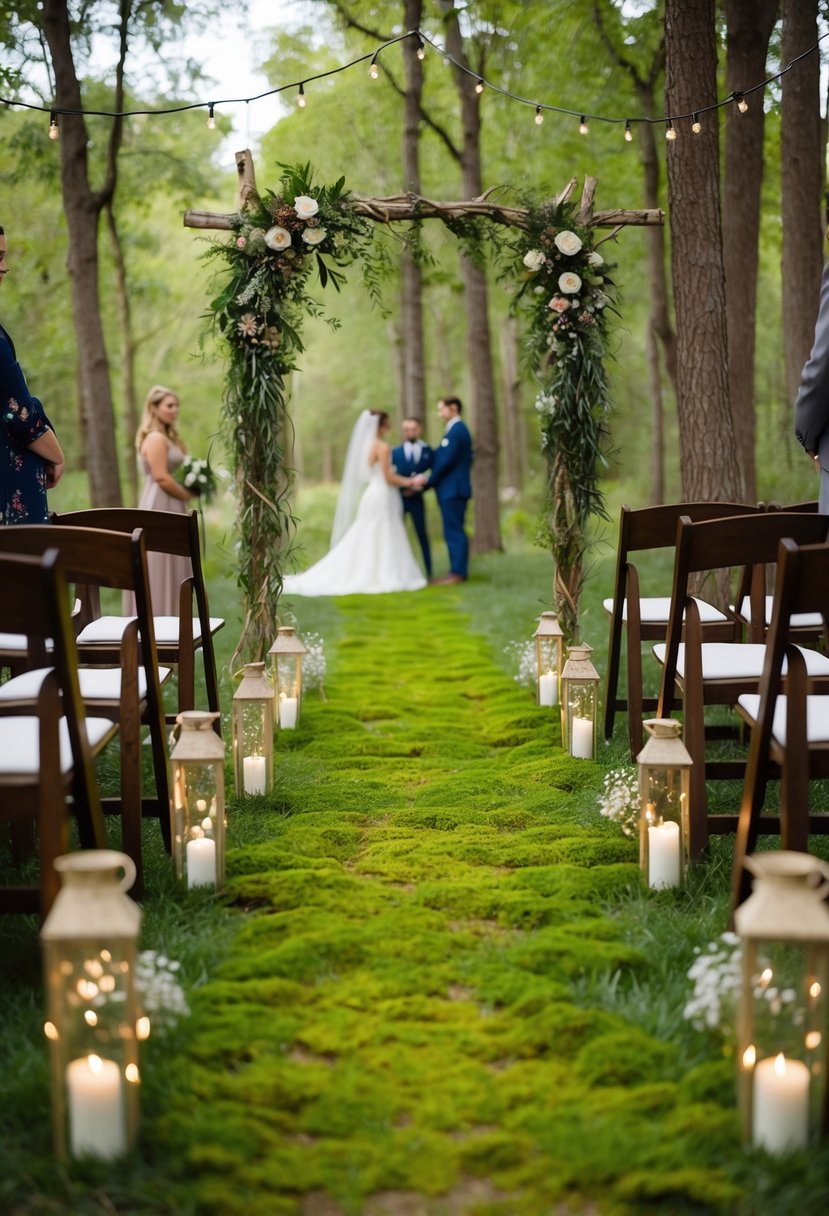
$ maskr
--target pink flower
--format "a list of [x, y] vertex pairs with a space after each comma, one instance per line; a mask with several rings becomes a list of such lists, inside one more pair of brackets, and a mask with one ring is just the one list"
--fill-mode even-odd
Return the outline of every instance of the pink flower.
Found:
[[247, 244], [247, 239], [243, 236], [240, 235], [236, 240], [236, 247], [241, 250], [245, 248]]
[[553, 296], [549, 302], [548, 307], [559, 313], [562, 313], [568, 310], [570, 306], [570, 302], [566, 299], [560, 296]]

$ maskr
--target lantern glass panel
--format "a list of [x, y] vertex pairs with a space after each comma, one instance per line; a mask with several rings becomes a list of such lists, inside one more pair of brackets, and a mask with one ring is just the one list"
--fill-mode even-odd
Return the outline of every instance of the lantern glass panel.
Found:
[[539, 706], [554, 707], [559, 703], [559, 680], [561, 668], [559, 639], [554, 637], [541, 637], [537, 636], [535, 640], [536, 648], [537, 696]]
[[287, 654], [274, 655], [275, 676], [274, 683], [278, 724], [280, 729], [293, 729], [297, 726], [301, 702], [301, 655]]
[[224, 872], [224, 782], [223, 765], [217, 762], [191, 761], [173, 761], [174, 818], [173, 827], [175, 861], [178, 878], [186, 877], [188, 887], [201, 886], [222, 886]]
[[678, 887], [684, 879], [686, 866], [688, 834], [688, 768], [641, 764], [640, 769], [640, 785], [642, 809], [640, 841], [642, 870], [651, 888]]
[[578, 758], [593, 759], [596, 748], [597, 691], [596, 682], [569, 678], [566, 682], [566, 692], [567, 738], [570, 755]]
[[273, 741], [273, 714], [274, 696], [273, 687], [265, 673], [263, 663], [253, 663], [245, 666], [242, 680], [233, 697], [233, 739], [236, 794], [266, 794], [272, 787]]

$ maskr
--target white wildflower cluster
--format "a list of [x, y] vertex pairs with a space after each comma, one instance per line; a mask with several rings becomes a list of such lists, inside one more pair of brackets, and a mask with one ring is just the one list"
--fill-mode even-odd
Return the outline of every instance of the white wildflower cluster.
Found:
[[534, 688], [536, 680], [536, 665], [535, 644], [530, 640], [524, 641], [513, 641], [504, 646], [504, 653], [509, 655], [515, 665], [516, 671], [514, 678], [521, 686]]
[[601, 815], [619, 823], [625, 836], [633, 836], [638, 833], [639, 817], [639, 777], [637, 768], [611, 770], [605, 774], [603, 782], [603, 791], [598, 805]]
[[153, 950], [140, 951], [137, 959], [135, 975], [136, 985], [144, 1011], [151, 1017], [151, 1023], [154, 1030], [163, 1030], [171, 1027], [179, 1017], [188, 1015], [189, 1009], [185, 994], [177, 975], [181, 964]]
[[554, 413], [558, 404], [558, 399], [556, 395], [550, 392], [541, 392], [537, 397], [535, 403], [535, 408], [538, 413], [552, 416]]
[[688, 972], [688, 977], [694, 984], [692, 997], [685, 1006], [682, 1016], [700, 1030], [720, 1031], [725, 1034], [734, 1031], [736, 1006], [741, 985], [741, 958], [740, 939], [734, 932], [725, 932], [714, 942], [710, 943], [706, 951], [697, 950], [697, 955]]
[[306, 648], [306, 652], [302, 660], [303, 685], [306, 690], [323, 689], [326, 670], [326, 658], [324, 650], [324, 641], [322, 637], [314, 632], [302, 635], [302, 641]]

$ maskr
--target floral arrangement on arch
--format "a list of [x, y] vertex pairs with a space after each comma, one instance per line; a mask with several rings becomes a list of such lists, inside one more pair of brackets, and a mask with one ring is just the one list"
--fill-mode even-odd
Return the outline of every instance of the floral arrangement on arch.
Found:
[[539, 382], [535, 405], [541, 426], [541, 447], [548, 465], [548, 495], [542, 539], [551, 549], [555, 563], [555, 607], [568, 642], [578, 638], [578, 610], [591, 515], [606, 516], [598, 475], [606, 460], [610, 398], [604, 365], [609, 343], [609, 313], [614, 312], [615, 290], [610, 266], [594, 246], [594, 230], [577, 222], [574, 205], [564, 202], [528, 208], [528, 226], [512, 244], [513, 256], [520, 261], [521, 283], [513, 299], [527, 320], [527, 356]]

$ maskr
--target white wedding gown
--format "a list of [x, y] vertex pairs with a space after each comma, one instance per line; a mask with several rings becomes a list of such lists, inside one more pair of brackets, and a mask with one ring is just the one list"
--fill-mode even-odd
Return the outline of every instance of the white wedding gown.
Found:
[[386, 593], [418, 590], [426, 586], [426, 580], [413, 554], [405, 528], [401, 496], [398, 488], [387, 483], [381, 465], [377, 462], [370, 470], [368, 482], [359, 501], [354, 521], [334, 547], [318, 562], [302, 573], [284, 576], [283, 589], [284, 595], [321, 596]]

